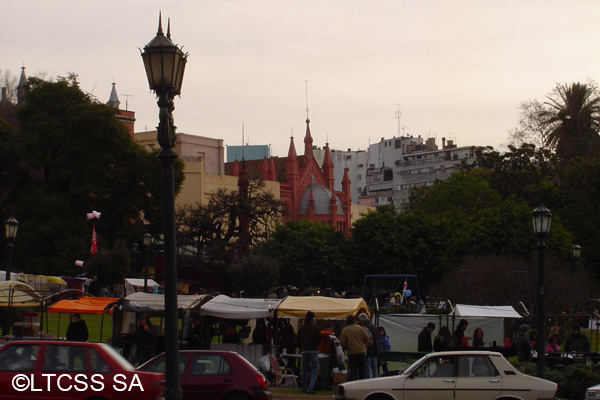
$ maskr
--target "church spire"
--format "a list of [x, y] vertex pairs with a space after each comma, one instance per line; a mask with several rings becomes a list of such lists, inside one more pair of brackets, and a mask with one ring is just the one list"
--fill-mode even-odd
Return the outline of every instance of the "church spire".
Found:
[[327, 184], [327, 188], [332, 191], [334, 190], [334, 170], [333, 172], [334, 167], [329, 146], [329, 143], [326, 143], [325, 150], [324, 158], [322, 166], [323, 175], [326, 180]]
[[25, 72], [25, 66], [21, 67], [21, 72], [19, 82], [17, 88], [17, 104], [21, 104], [23, 102], [25, 93], [25, 89], [27, 82], [27, 78]]
[[120, 102], [117, 93], [116, 88], [116, 84], [117, 83], [113, 82], [111, 91], [109, 99], [107, 103], [109, 105], [117, 109], [121, 108], [120, 107]]
[[304, 139], [305, 147], [304, 155], [307, 157], [312, 158], [313, 156], [313, 141], [310, 130], [310, 121], [307, 117], [306, 122], [307, 126], [306, 127], [306, 134]]

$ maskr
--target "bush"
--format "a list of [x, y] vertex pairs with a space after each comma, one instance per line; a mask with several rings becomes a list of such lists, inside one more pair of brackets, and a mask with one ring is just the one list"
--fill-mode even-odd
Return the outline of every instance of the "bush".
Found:
[[[578, 364], [574, 364], [568, 366], [561, 370], [552, 370], [546, 367], [545, 374], [545, 379], [558, 383], [558, 397], [566, 399], [582, 399], [585, 397], [586, 389], [600, 382], [600, 365], [596, 364], [592, 365]], [[536, 376], [537, 366], [533, 363], [516, 363], [515, 366], [522, 372], [529, 375]]]

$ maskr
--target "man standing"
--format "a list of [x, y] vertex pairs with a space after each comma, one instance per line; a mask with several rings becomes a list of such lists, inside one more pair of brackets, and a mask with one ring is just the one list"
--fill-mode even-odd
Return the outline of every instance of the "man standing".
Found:
[[139, 355], [139, 364], [141, 365], [156, 355], [156, 350], [158, 334], [158, 330], [151, 322], [148, 315], [143, 315], [139, 320], [134, 335]]
[[531, 352], [533, 348], [527, 334], [529, 330], [529, 325], [525, 324], [522, 324], [519, 329], [520, 333], [516, 339], [515, 344], [517, 351], [518, 362], [527, 362], [531, 361]]
[[369, 318], [366, 313], [361, 313], [359, 316], [362, 326], [368, 330], [372, 338], [371, 346], [367, 346], [366, 361], [366, 378], [374, 378], [378, 377], [378, 358], [380, 345], [379, 340], [379, 336], [377, 328], [371, 323]]
[[418, 351], [421, 352], [428, 352], [428, 353], [433, 351], [432, 344], [431, 335], [435, 328], [435, 323], [429, 322], [426, 327], [423, 328], [418, 337]]
[[366, 378], [366, 345], [370, 339], [369, 335], [365, 329], [362, 326], [355, 324], [353, 315], [349, 315], [346, 319], [346, 326], [342, 331], [340, 337], [340, 343], [343, 349], [346, 350], [348, 357], [348, 381]]
[[89, 336], [88, 329], [85, 321], [81, 319], [80, 313], [75, 313], [72, 315], [72, 319], [68, 326], [66, 333], [66, 339], [70, 341], [87, 341]]
[[[315, 322], [315, 314], [309, 310], [305, 316], [304, 324], [299, 329], [297, 335], [297, 344], [301, 354], [302, 371], [301, 376], [302, 388], [302, 392], [307, 393], [314, 393], [314, 389], [318, 375], [318, 355], [320, 335], [320, 329]], [[309, 367], [310, 369], [310, 382], [308, 379]]]

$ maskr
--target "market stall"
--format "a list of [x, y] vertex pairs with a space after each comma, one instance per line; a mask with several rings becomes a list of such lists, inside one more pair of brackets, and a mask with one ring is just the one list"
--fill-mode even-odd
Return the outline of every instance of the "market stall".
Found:
[[317, 319], [344, 319], [349, 315], [356, 315], [364, 312], [370, 316], [370, 312], [368, 307], [363, 298], [353, 298], [349, 299], [318, 296], [289, 296], [284, 299], [276, 310], [277, 317], [298, 318], [304, 318], [307, 311], [311, 311], [315, 313]]

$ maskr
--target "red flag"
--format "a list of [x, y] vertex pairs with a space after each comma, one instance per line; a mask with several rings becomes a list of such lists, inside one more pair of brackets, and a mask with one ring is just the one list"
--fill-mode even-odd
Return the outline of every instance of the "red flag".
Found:
[[92, 255], [96, 253], [97, 251], [97, 238], [95, 228], [95, 226], [93, 226], [92, 240], [91, 243], [90, 255]]

